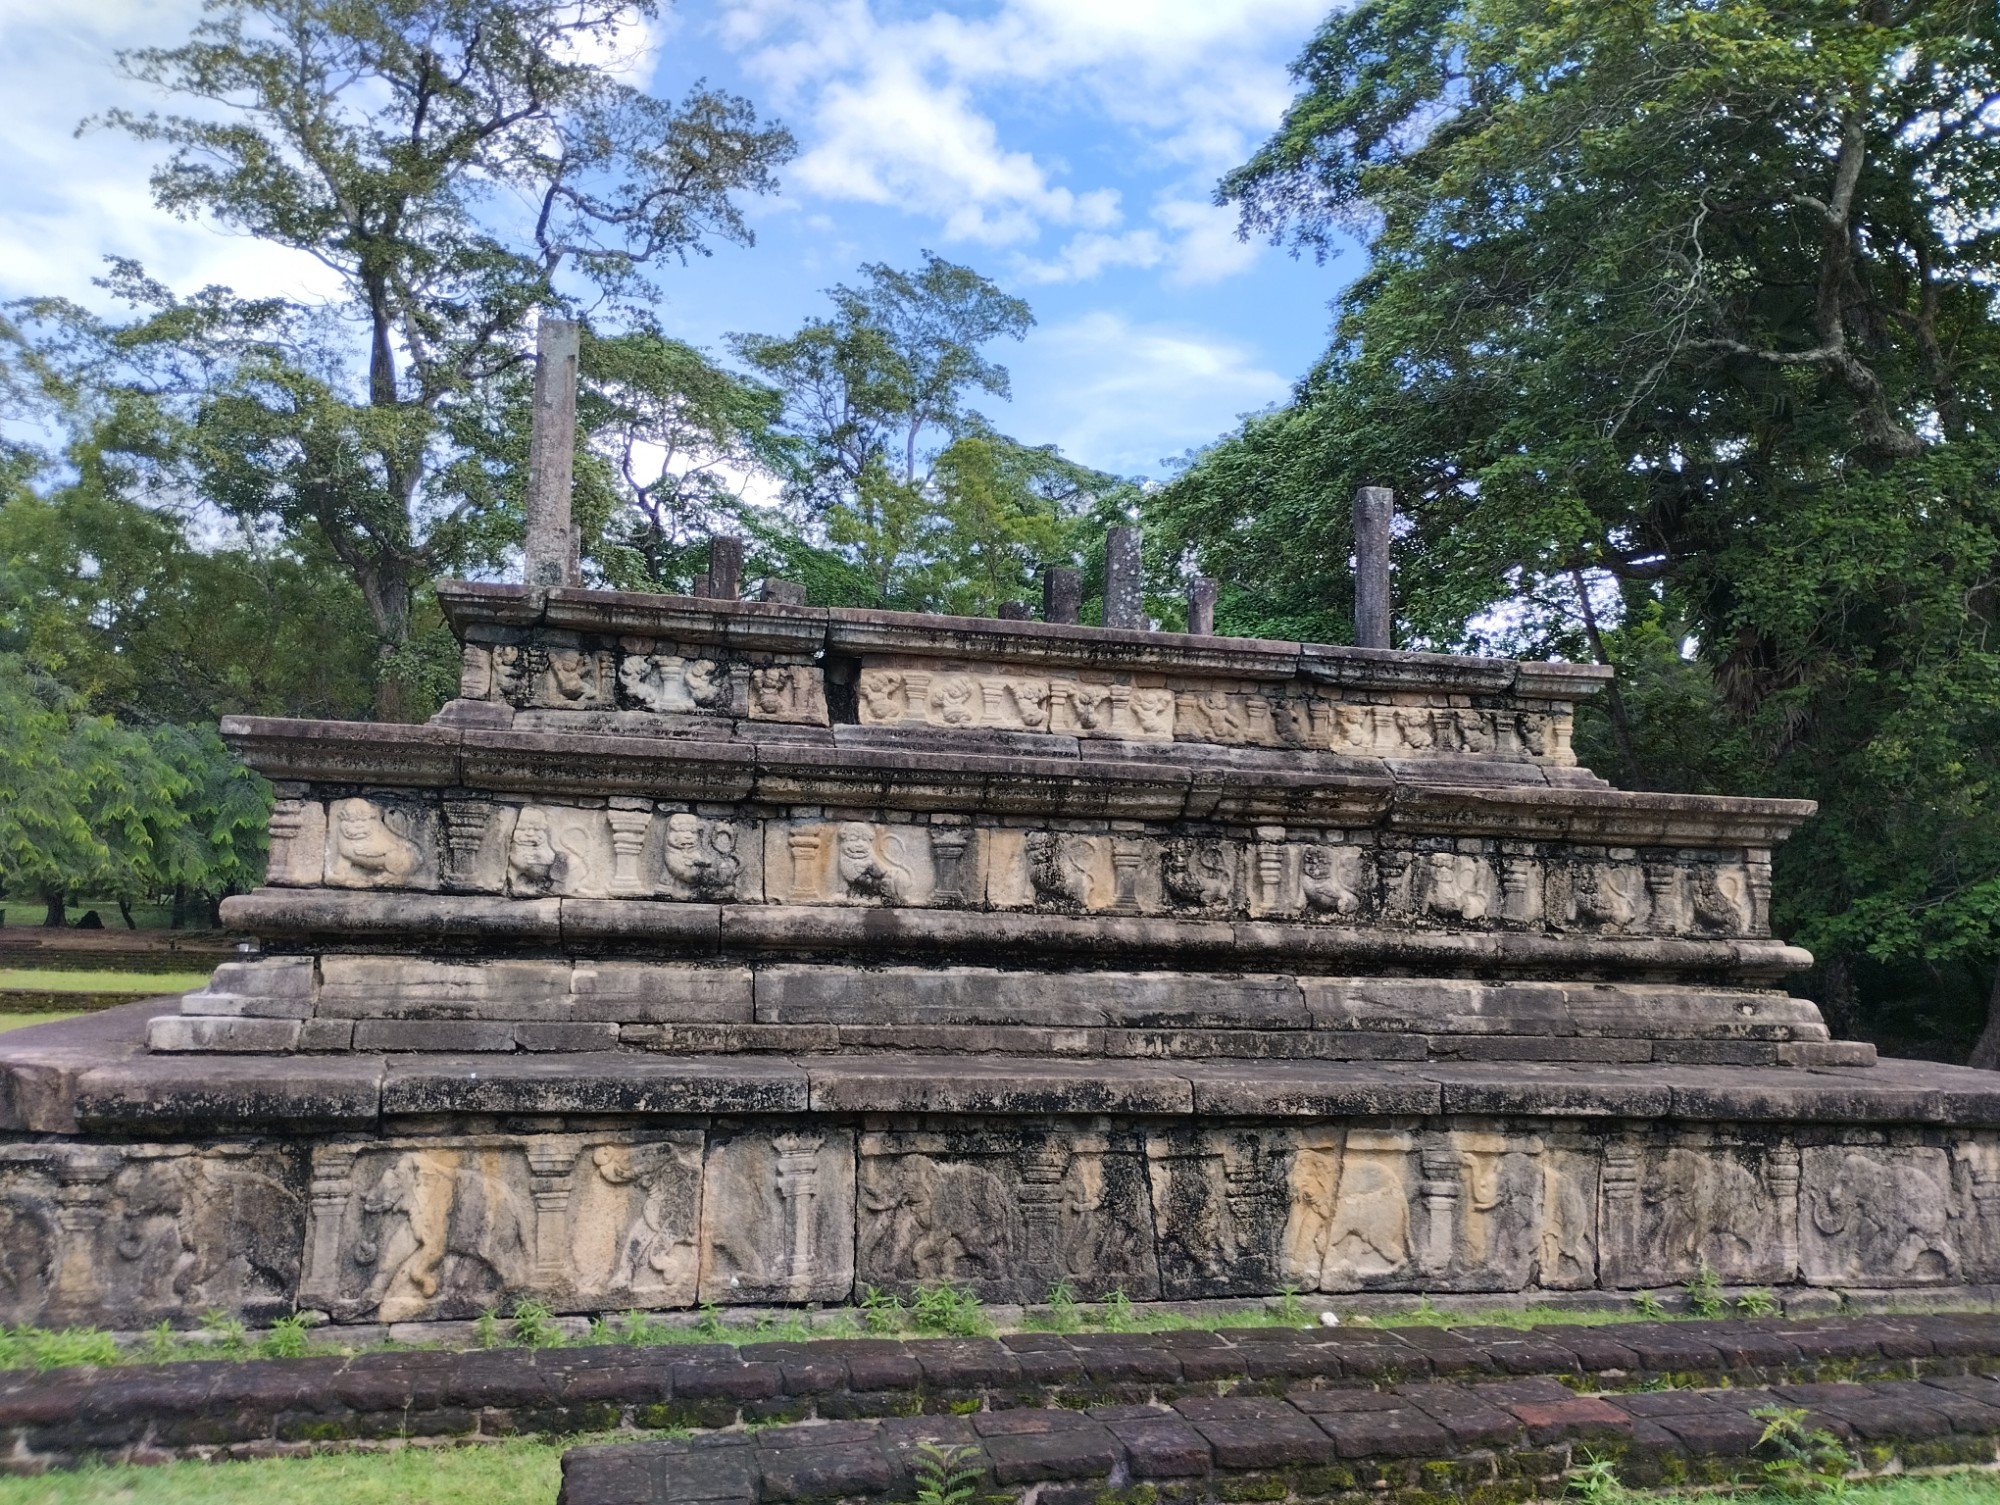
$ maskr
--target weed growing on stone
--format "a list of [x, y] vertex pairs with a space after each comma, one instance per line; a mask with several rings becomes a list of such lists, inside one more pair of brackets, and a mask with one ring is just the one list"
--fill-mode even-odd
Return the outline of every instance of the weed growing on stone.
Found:
[[1632, 1493], [1617, 1477], [1613, 1460], [1585, 1455], [1585, 1461], [1573, 1470], [1567, 1482], [1568, 1493], [1587, 1505], [1624, 1505]]
[[1057, 1281], [1049, 1290], [1046, 1303], [1049, 1311], [1045, 1324], [1050, 1330], [1060, 1333], [1076, 1332], [1083, 1324], [1073, 1289], [1064, 1281]]
[[1749, 1412], [1752, 1417], [1765, 1423], [1757, 1447], [1768, 1455], [1763, 1464], [1765, 1488], [1787, 1498], [1834, 1499], [1846, 1491], [1848, 1474], [1858, 1462], [1839, 1437], [1824, 1429], [1807, 1426], [1807, 1409], [1764, 1406]]
[[862, 1309], [862, 1324], [869, 1333], [884, 1334], [900, 1331], [904, 1322], [905, 1305], [896, 1294], [871, 1285], [864, 1287]]
[[497, 1313], [491, 1308], [481, 1312], [475, 1324], [475, 1345], [482, 1349], [492, 1349], [501, 1346], [501, 1335]]
[[1108, 1332], [1128, 1332], [1136, 1330], [1142, 1325], [1140, 1315], [1125, 1290], [1121, 1287], [1115, 1289], [1106, 1301], [1101, 1318], [1102, 1328]]
[[1652, 1292], [1643, 1290], [1636, 1293], [1632, 1299], [1636, 1311], [1641, 1319], [1649, 1321], [1665, 1320], [1670, 1316]]
[[1694, 1276], [1683, 1285], [1691, 1312], [1698, 1318], [1707, 1319], [1719, 1318], [1727, 1314], [1728, 1303], [1723, 1295], [1720, 1277], [1703, 1257]]
[[301, 1314], [294, 1314], [277, 1320], [264, 1336], [259, 1347], [263, 1356], [274, 1358], [303, 1358], [308, 1350], [307, 1319]]
[[1782, 1309], [1773, 1292], [1762, 1288], [1745, 1291], [1734, 1303], [1738, 1312], [1745, 1317], [1761, 1318], [1779, 1315]]
[[0, 1368], [31, 1368], [42, 1371], [81, 1364], [115, 1364], [120, 1356], [111, 1335], [98, 1329], [75, 1327], [58, 1330], [49, 1330], [22, 1325], [11, 1329], [0, 1327]]
[[919, 1444], [915, 1459], [916, 1505], [970, 1505], [984, 1470], [974, 1461], [978, 1454], [969, 1447], [942, 1447], [932, 1441], [927, 1440]]
[[567, 1340], [551, 1309], [543, 1303], [521, 1298], [514, 1304], [510, 1327], [514, 1342], [520, 1346], [534, 1349], [558, 1346]]
[[919, 1332], [956, 1336], [982, 1336], [993, 1330], [977, 1295], [968, 1289], [958, 1287], [947, 1281], [917, 1289], [912, 1303], [911, 1312], [913, 1324]]
[[[1310, 1318], [1301, 1300], [1298, 1288], [1288, 1285], [1283, 1288], [1277, 1314], [1280, 1322], [1287, 1325], [1306, 1325]], [[1422, 1300], [1422, 1307], [1428, 1307], [1429, 1299], [1427, 1295]]]

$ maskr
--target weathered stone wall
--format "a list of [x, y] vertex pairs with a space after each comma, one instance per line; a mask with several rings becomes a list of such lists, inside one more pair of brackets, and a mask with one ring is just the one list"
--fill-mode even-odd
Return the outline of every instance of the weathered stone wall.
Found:
[[1708, 1269], [1732, 1285], [1918, 1288], [2000, 1280], [2000, 1132], [1551, 1119], [1393, 1118], [1279, 1124], [1185, 1119], [853, 1117], [813, 1113], [561, 1129], [391, 1127], [377, 1134], [122, 1143], [62, 1141], [0, 1145], [0, 1320], [138, 1325], [216, 1308], [266, 1315], [299, 1307], [367, 1323], [465, 1317], [524, 1296], [567, 1312], [855, 1300], [868, 1286], [898, 1292], [949, 1280], [996, 1301], [1039, 1301], [1059, 1282], [1086, 1299], [1121, 1291], [1134, 1300], [1367, 1291], [1506, 1292], [1667, 1287]]

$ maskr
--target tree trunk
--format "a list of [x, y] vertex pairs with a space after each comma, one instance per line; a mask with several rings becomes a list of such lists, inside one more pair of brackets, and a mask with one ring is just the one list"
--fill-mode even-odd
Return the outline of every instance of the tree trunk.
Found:
[[2000, 967], [1996, 967], [1994, 983], [1989, 996], [1987, 1019], [1983, 1031], [1968, 1060], [1969, 1066], [1990, 1070], [2000, 1069]]
[[130, 900], [120, 897], [117, 902], [120, 913], [129, 931], [137, 929]]
[[67, 925], [65, 896], [60, 892], [45, 894], [46, 912], [43, 924], [45, 928], [63, 928]]
[[170, 929], [178, 931], [186, 927], [187, 905], [187, 893], [184, 885], [177, 885], [173, 891], [171, 902]]

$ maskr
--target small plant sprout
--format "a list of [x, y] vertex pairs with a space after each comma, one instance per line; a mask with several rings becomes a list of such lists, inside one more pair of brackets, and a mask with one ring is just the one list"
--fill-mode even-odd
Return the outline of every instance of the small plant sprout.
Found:
[[975, 1293], [947, 1282], [918, 1288], [912, 1306], [913, 1323], [919, 1332], [955, 1336], [979, 1336], [990, 1330], [982, 1304]]
[[1136, 1329], [1140, 1323], [1138, 1311], [1123, 1288], [1119, 1287], [1114, 1290], [1105, 1302], [1101, 1320], [1102, 1329], [1109, 1332], [1127, 1332]]
[[1704, 1257], [1699, 1263], [1696, 1274], [1684, 1284], [1683, 1289], [1687, 1297], [1690, 1311], [1699, 1318], [1712, 1319], [1724, 1316], [1728, 1308], [1718, 1274]]
[[308, 1353], [307, 1318], [302, 1314], [294, 1314], [275, 1321], [262, 1340], [261, 1349], [265, 1356], [275, 1358], [302, 1358]]
[[1282, 1288], [1277, 1314], [1279, 1320], [1286, 1325], [1306, 1326], [1310, 1319], [1302, 1301], [1297, 1287], [1288, 1285]]
[[1650, 1321], [1665, 1320], [1669, 1315], [1652, 1291], [1641, 1290], [1633, 1296], [1633, 1304], [1640, 1317]]
[[1737, 1310], [1744, 1316], [1754, 1318], [1772, 1317], [1780, 1314], [1782, 1308], [1771, 1290], [1758, 1288], [1745, 1291], [1735, 1302]]
[[864, 1328], [870, 1333], [881, 1334], [898, 1331], [903, 1327], [905, 1305], [898, 1296], [875, 1286], [864, 1287], [862, 1320]]
[[498, 1319], [494, 1309], [489, 1308], [481, 1312], [475, 1323], [475, 1342], [481, 1349], [493, 1349], [500, 1346], [501, 1338]]
[[1612, 1460], [1586, 1455], [1585, 1461], [1573, 1469], [1567, 1482], [1568, 1492], [1586, 1505], [1622, 1505], [1630, 1493], [1618, 1478]]
[[1059, 1280], [1051, 1286], [1047, 1298], [1050, 1326], [1055, 1331], [1064, 1333], [1076, 1331], [1081, 1325], [1081, 1318], [1073, 1289], [1067, 1282]]
[[1834, 1500], [1846, 1493], [1847, 1475], [1858, 1462], [1839, 1437], [1827, 1430], [1807, 1426], [1807, 1409], [1764, 1406], [1750, 1411], [1751, 1417], [1765, 1424], [1756, 1449], [1764, 1456], [1763, 1471], [1766, 1488], [1774, 1494], [1796, 1499]]
[[976, 1451], [968, 1447], [942, 1446], [931, 1440], [924, 1440], [917, 1448], [914, 1467], [917, 1505], [970, 1505], [984, 1472], [978, 1461]]

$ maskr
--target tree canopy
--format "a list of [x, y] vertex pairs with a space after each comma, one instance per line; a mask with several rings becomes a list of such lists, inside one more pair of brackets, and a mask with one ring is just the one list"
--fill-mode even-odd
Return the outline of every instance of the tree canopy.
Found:
[[[1395, 545], [1404, 642], [1611, 658], [1626, 674], [1589, 741], [1602, 769], [1624, 783], [1811, 795], [1823, 813], [1780, 854], [1779, 923], [1822, 955], [1818, 991], [1852, 1022], [1859, 972], [1901, 968], [1990, 967], [2000, 947], [2000, 659], [1993, 631], [2000, 576], [2000, 315], [2000, 13], [1967, 0], [1771, 3], [1761, 0], [1366, 0], [1329, 18], [1294, 66], [1299, 91], [1278, 132], [1220, 187], [1250, 232], [1325, 255], [1344, 232], [1364, 238], [1370, 262], [1340, 300], [1333, 344], [1284, 411], [1252, 419], [1163, 490], [1149, 516], [1236, 581], [1223, 620], [1342, 629], [1348, 497], [1358, 483], [1395, 485], [1407, 522]], [[1305, 539], [1308, 557], [1267, 544]]]

